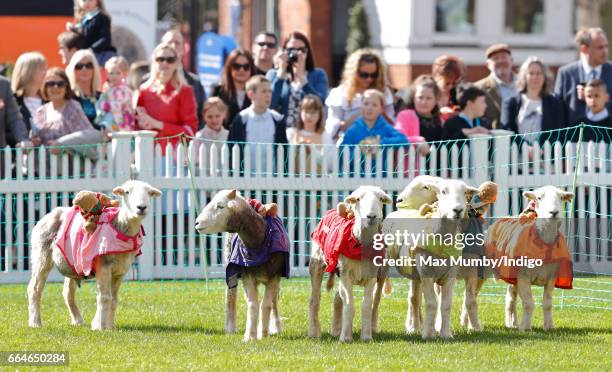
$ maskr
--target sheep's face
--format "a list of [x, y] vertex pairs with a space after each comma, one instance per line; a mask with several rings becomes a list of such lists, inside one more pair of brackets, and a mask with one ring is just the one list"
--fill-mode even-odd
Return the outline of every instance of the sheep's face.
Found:
[[390, 204], [392, 200], [383, 190], [378, 187], [372, 186], [361, 186], [345, 199], [345, 203], [350, 203], [355, 213], [355, 218], [361, 219], [364, 224], [369, 227], [377, 226], [382, 222], [383, 216], [383, 204]]
[[204, 208], [196, 220], [195, 228], [199, 233], [214, 234], [214, 233], [227, 232], [229, 227], [228, 224], [232, 210], [237, 205], [237, 198], [241, 197], [237, 190], [223, 190], [218, 192], [208, 204]]
[[470, 200], [473, 195], [477, 194], [479, 190], [466, 184], [462, 181], [454, 180], [442, 180], [436, 185], [432, 187], [437, 190], [436, 191], [438, 202], [438, 213], [441, 218], [452, 219], [457, 219], [466, 217], [466, 213], [467, 209], [466, 204], [466, 200]]
[[554, 186], [548, 185], [550, 186], [545, 186], [532, 191], [527, 191], [523, 192], [523, 196], [535, 204], [535, 210], [538, 218], [547, 218], [556, 219], [561, 218], [561, 212], [563, 208], [563, 204], [572, 200], [575, 195], [571, 192], [567, 192]]
[[441, 179], [440, 178], [426, 175], [422, 175], [414, 178], [402, 192], [398, 196], [397, 200], [398, 206], [413, 209], [418, 209], [421, 205], [434, 203], [437, 199], [436, 191], [434, 187]]
[[127, 211], [128, 218], [144, 218], [149, 212], [151, 208], [151, 198], [161, 196], [161, 191], [145, 182], [133, 180], [131, 180], [124, 183], [124, 184], [113, 189], [113, 194], [121, 199], [121, 208]]

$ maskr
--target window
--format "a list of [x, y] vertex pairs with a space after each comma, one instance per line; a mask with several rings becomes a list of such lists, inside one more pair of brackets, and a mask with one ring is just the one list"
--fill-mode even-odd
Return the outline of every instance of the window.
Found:
[[533, 34], [539, 34], [544, 33], [544, 0], [506, 0], [505, 5], [505, 32], [510, 34], [514, 33]]
[[475, 11], [474, 0], [436, 0], [436, 20], [435, 28], [436, 32], [451, 33], [474, 33], [475, 26], [474, 17]]

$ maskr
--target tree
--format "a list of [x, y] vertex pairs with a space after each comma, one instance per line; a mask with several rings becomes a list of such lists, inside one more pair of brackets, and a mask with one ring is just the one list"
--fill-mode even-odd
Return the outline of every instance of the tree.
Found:
[[348, 30], [348, 34], [346, 46], [346, 51], [348, 55], [358, 49], [368, 47], [370, 43], [370, 36], [367, 15], [361, 0], [357, 0], [354, 5], [349, 11]]

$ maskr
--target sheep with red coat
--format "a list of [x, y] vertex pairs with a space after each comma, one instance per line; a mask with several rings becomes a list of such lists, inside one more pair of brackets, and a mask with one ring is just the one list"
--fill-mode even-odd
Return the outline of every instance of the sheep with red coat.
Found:
[[319, 337], [321, 333], [318, 314], [319, 312], [321, 287], [324, 271], [329, 272], [328, 290], [333, 287], [334, 275], [338, 274], [340, 279], [339, 290], [335, 297], [331, 332], [331, 336], [340, 336], [340, 342], [350, 342], [353, 338], [352, 332], [354, 313], [353, 285], [364, 286], [364, 296], [362, 306], [362, 325], [361, 340], [372, 340], [372, 334], [377, 331], [378, 306], [380, 299], [381, 289], [387, 274], [387, 268], [374, 265], [374, 256], [384, 256], [385, 251], [374, 249], [375, 234], [380, 233], [383, 216], [383, 205], [392, 202], [392, 198], [377, 186], [360, 186], [343, 201], [350, 206], [351, 211], [347, 213], [346, 204], [340, 203], [337, 209], [328, 211], [311, 236], [313, 240], [309, 268], [312, 288], [310, 303], [310, 323], [308, 333], [310, 337]]

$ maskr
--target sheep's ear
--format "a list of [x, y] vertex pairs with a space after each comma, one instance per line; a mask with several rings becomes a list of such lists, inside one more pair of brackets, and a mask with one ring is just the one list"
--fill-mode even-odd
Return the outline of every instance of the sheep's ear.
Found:
[[392, 199], [388, 194], [384, 193], [383, 193], [380, 199], [383, 204], [390, 204], [392, 203]]
[[437, 184], [433, 183], [424, 183], [423, 185], [423, 189], [432, 191], [437, 194], [438, 192], [439, 194], [439, 188]]
[[572, 192], [562, 192], [561, 195], [561, 200], [565, 202], [570, 202], [574, 197], [574, 193]]
[[232, 190], [228, 193], [227, 198], [232, 199], [234, 199], [235, 198], [237, 194], [237, 190], [235, 189]]
[[522, 196], [529, 200], [536, 200], [536, 194], [532, 191], [524, 191]]
[[160, 197], [162, 194], [162, 192], [158, 189], [154, 187], [150, 186], [148, 188], [148, 195], [151, 197]]
[[112, 191], [113, 195], [120, 196], [124, 196], [126, 192], [125, 193], [125, 189], [121, 186], [117, 186], [119, 187], [115, 187]]

